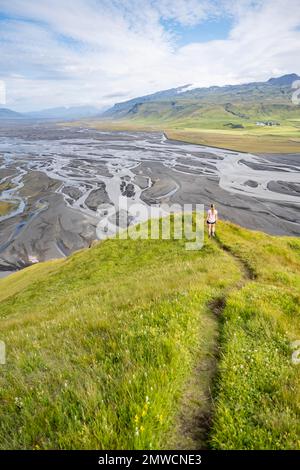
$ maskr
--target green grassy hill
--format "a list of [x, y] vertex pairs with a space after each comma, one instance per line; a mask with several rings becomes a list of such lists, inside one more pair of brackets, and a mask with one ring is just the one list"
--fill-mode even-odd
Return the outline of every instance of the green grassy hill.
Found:
[[203, 249], [196, 251], [185, 251], [185, 240], [108, 240], [89, 249], [78, 252], [64, 260], [57, 260], [35, 265], [0, 281], [0, 339], [6, 342], [7, 364], [0, 366], [0, 448], [47, 449], [51, 448], [144, 449], [158, 448], [271, 449], [300, 449], [300, 365], [293, 364], [291, 342], [300, 338], [300, 239], [274, 237], [246, 230], [228, 223], [220, 222], [217, 240], [206, 240]]
[[[292, 96], [295, 91], [291, 86], [299, 78], [295, 73], [263, 82], [259, 82], [230, 86], [188, 89], [184, 87], [167, 90], [116, 104], [99, 117], [102, 122], [92, 121], [90, 125], [105, 129], [152, 129], [163, 130], [171, 138], [207, 145], [223, 147], [241, 151], [260, 152], [291, 153], [300, 152], [300, 105], [293, 102]], [[269, 122], [276, 125], [256, 125]]]

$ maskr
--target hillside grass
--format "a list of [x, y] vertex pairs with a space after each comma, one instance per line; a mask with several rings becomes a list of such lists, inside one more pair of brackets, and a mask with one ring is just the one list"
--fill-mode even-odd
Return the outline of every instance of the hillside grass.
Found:
[[0, 369], [0, 432], [2, 448], [100, 448], [104, 449], [127, 448], [158, 448], [168, 446], [165, 436], [176, 418], [181, 393], [194, 365], [195, 357], [201, 358], [213, 354], [215, 332], [217, 324], [208, 306], [209, 300], [240, 279], [240, 273], [237, 264], [213, 243], [199, 251], [191, 252], [185, 250], [183, 241], [157, 241], [109, 240], [90, 249], [75, 254], [66, 260], [35, 265], [0, 282], [2, 301], [0, 305], [1, 335], [7, 346], [7, 364]]
[[89, 249], [78, 252], [66, 259], [37, 264], [0, 281], [0, 339], [5, 341], [7, 350], [7, 364], [0, 367], [0, 447], [14, 449], [70, 449], [81, 448], [114, 449], [201, 448], [209, 446], [218, 449], [243, 448], [300, 448], [299, 366], [292, 364], [290, 342], [300, 338], [299, 300], [300, 270], [300, 243], [298, 239], [273, 237], [249, 231], [222, 221], [218, 228], [218, 240], [205, 240], [205, 246], [199, 251], [185, 251], [185, 240], [108, 240]]
[[291, 357], [293, 350], [291, 346], [292, 342], [300, 339], [300, 239], [278, 238], [244, 230], [227, 223], [219, 232], [220, 243], [243, 263], [252, 280], [245, 283], [242, 289], [234, 290], [228, 295], [222, 317], [221, 338], [221, 352], [218, 379], [215, 392], [216, 396], [214, 423], [211, 432], [211, 444], [213, 448], [222, 449], [300, 449], [300, 384], [299, 365], [293, 364]]
[[222, 148], [238, 151], [258, 153], [300, 153], [300, 130], [289, 126], [278, 127], [261, 127], [245, 129], [232, 129], [228, 130], [220, 129], [200, 129], [202, 128], [167, 129], [165, 132], [168, 138], [197, 144]]

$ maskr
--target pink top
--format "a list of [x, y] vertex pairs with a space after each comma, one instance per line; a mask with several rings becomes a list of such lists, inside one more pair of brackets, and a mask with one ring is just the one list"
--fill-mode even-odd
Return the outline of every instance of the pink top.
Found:
[[211, 223], [216, 222], [217, 215], [218, 213], [216, 209], [213, 212], [210, 208], [207, 212], [207, 221]]

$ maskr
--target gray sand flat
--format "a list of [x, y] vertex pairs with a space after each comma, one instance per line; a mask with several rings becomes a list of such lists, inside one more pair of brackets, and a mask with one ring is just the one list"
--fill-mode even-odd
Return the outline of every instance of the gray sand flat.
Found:
[[57, 258], [67, 255], [74, 251], [87, 246], [95, 237], [95, 227], [98, 220], [66, 206], [62, 195], [55, 192], [60, 183], [39, 172], [31, 172], [24, 177], [25, 186], [19, 191], [27, 198], [27, 205], [24, 213], [8, 220], [0, 222], [0, 271], [14, 270], [30, 264], [29, 256], [35, 256], [41, 261], [48, 259]]
[[270, 181], [268, 184], [268, 189], [277, 193], [284, 194], [294, 194], [300, 198], [300, 184], [294, 183], [285, 182], [278, 180], [280, 181]]
[[[218, 179], [214, 177], [192, 176], [185, 174], [175, 172], [159, 163], [149, 162], [144, 162], [132, 171], [141, 172], [147, 176], [150, 172], [156, 178], [163, 178], [163, 181], [169, 181], [169, 186], [178, 184], [179, 188], [176, 193], [171, 195], [168, 199], [170, 203], [176, 203], [183, 204], [187, 203], [194, 204], [204, 204], [206, 208], [213, 201], [217, 206], [220, 214], [222, 218], [233, 222], [251, 229], [264, 231], [268, 233], [279, 235], [300, 235], [300, 212], [299, 207], [292, 204], [280, 204], [267, 201], [260, 201], [242, 194], [238, 196], [235, 194], [230, 194], [219, 187]], [[151, 191], [147, 190], [142, 193], [142, 197], [144, 201], [149, 203], [162, 197], [165, 193], [164, 188], [159, 185], [153, 185]]]
[[99, 183], [99, 188], [92, 191], [89, 195], [85, 201], [86, 206], [90, 209], [94, 211], [96, 211], [99, 205], [101, 204], [105, 204], [110, 202], [110, 200], [106, 191], [106, 188], [105, 183]]
[[145, 177], [140, 175], [137, 175], [134, 179], [134, 183], [138, 186], [143, 190], [147, 188], [148, 188], [149, 182], [148, 178]]
[[75, 187], [71, 186], [64, 186], [62, 190], [63, 193], [69, 196], [70, 196], [71, 200], [78, 200], [82, 195], [82, 191], [79, 189]]

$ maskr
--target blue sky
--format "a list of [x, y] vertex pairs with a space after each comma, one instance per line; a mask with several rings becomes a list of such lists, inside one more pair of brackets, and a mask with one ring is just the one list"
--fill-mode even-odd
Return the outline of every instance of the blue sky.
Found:
[[229, 15], [217, 18], [210, 18], [200, 24], [192, 25], [181, 25], [172, 20], [161, 20], [161, 23], [166, 31], [171, 31], [174, 35], [175, 43], [177, 47], [182, 47], [192, 43], [205, 42], [216, 40], [227, 39], [233, 26], [233, 19]]
[[191, 83], [195, 86], [234, 84], [267, 79], [271, 77], [293, 72], [300, 74], [299, 52], [300, 46], [300, 15], [299, 0], [83, 0], [0, 0], [0, 79], [6, 86], [6, 106], [19, 111], [25, 111], [57, 106], [94, 104], [100, 108], [108, 107], [116, 102], [164, 89]]

